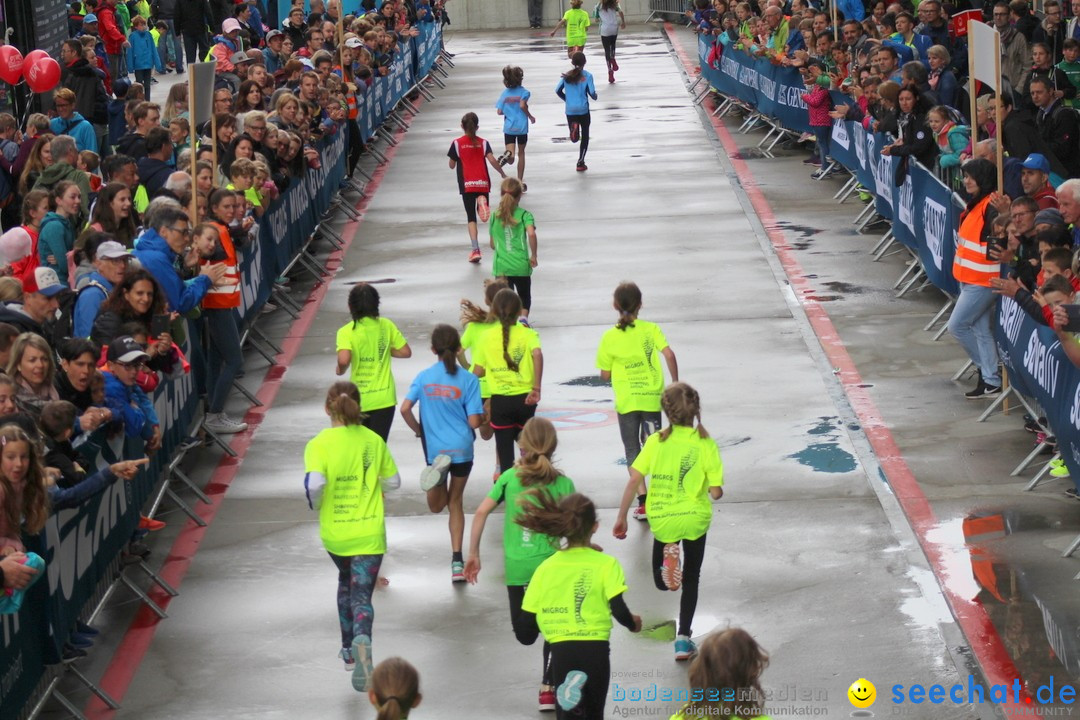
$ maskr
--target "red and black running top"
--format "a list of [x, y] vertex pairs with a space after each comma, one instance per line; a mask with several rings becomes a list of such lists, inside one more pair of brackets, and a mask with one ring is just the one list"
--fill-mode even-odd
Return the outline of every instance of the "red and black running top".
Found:
[[453, 141], [447, 154], [449, 158], [457, 162], [456, 169], [460, 193], [490, 193], [491, 186], [486, 157], [493, 150], [487, 140], [479, 137], [470, 137], [466, 135], [460, 137]]

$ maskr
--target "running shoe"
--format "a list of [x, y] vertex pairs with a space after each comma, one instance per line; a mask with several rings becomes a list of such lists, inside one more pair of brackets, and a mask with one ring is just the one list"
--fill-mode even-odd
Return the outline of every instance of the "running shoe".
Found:
[[637, 505], [632, 511], [632, 515], [633, 519], [640, 521], [647, 521], [647, 516], [646, 509], [644, 505]]
[[608, 80], [609, 84], [611, 84], [615, 83], [614, 69], [609, 68], [608, 75]]
[[1065, 465], [1063, 458], [1054, 458], [1056, 459], [1052, 459], [1047, 463], [1052, 467], [1060, 467]]
[[76, 632], [69, 634], [68, 643], [73, 647], [85, 650], [89, 648], [94, 644], [92, 639], [86, 636]]
[[1049, 475], [1056, 478], [1066, 478], [1070, 477], [1070, 472], [1063, 462], [1061, 465], [1053, 466], [1049, 472]]
[[552, 686], [542, 686], [539, 692], [539, 701], [538, 703], [540, 712], [554, 712], [556, 708], [556, 697]]
[[452, 579], [452, 583], [462, 583], [466, 581], [466, 578], [464, 572], [464, 562], [455, 560], [451, 562]]
[[500, 166], [512, 165], [514, 161], [514, 156], [510, 151], [506, 151], [496, 159]]
[[94, 637], [100, 634], [99, 630], [81, 621], [76, 621], [76, 631], [81, 634], [88, 637]]
[[695, 644], [689, 636], [677, 636], [674, 646], [676, 661], [685, 661], [689, 660], [698, 652]]
[[443, 454], [438, 455], [430, 466], [425, 467], [420, 476], [420, 485], [422, 490], [428, 491], [445, 482], [448, 471], [452, 461], [451, 457]]
[[355, 690], [359, 692], [366, 692], [369, 688], [371, 676], [374, 670], [371, 652], [371, 637], [364, 635], [355, 637], [352, 644], [352, 654], [355, 663], [353, 668], [351, 681]]
[[532, 327], [528, 317], [524, 316], [519, 316], [517, 323], [528, 328]]
[[569, 135], [571, 142], [576, 143], [579, 141], [580, 131], [580, 127], [579, 123], [571, 122], [569, 126]]
[[680, 564], [680, 546], [678, 542], [665, 544], [663, 551], [663, 560], [661, 572], [661, 577], [666, 587], [672, 591], [678, 591], [681, 587], [682, 574]]
[[467, 262], [478, 264], [481, 260], [481, 253], [479, 249], [475, 249], [471, 251]]
[[617, 71], [619, 70], [619, 66], [616, 59], [613, 57], [611, 61], [611, 64], [612, 70]]
[[157, 531], [166, 527], [166, 523], [155, 519], [144, 516], [142, 516], [139, 521], [138, 528], [150, 531]]
[[558, 687], [557, 694], [557, 700], [559, 707], [566, 711], [572, 710], [580, 704], [582, 697], [582, 689], [589, 679], [585, 672], [578, 670], [571, 670], [567, 674], [563, 683]]
[[579, 161], [576, 166], [576, 171], [581, 172], [585, 171], [589, 168], [587, 166], [584, 162], [580, 161]]
[[245, 431], [248, 427], [246, 423], [229, 417], [225, 412], [220, 413], [207, 413], [204, 419], [203, 427], [213, 433], [218, 434], [233, 434]]
[[820, 167], [821, 161], [819, 157], [815, 154], [808, 158], [803, 161], [803, 164], [818, 166]]
[[528, 187], [526, 183], [522, 182], [522, 192], [524, 193], [528, 191]]
[[483, 196], [479, 196], [476, 201], [477, 216], [481, 222], [487, 222], [490, 216], [490, 211], [487, 198]]
[[352, 672], [356, 664], [353, 655], [351, 647], [342, 647], [339, 652], [339, 656], [343, 661], [345, 671]]

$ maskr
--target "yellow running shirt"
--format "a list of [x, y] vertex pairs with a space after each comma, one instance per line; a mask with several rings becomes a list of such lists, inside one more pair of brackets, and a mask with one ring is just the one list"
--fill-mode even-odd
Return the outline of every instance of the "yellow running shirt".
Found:
[[627, 590], [623, 570], [615, 558], [588, 547], [576, 547], [559, 551], [539, 565], [528, 585], [522, 604], [522, 609], [536, 614], [538, 627], [548, 642], [596, 640], [605, 641], [609, 639], [612, 622], [609, 601]]
[[338, 330], [336, 340], [336, 351], [348, 350], [352, 353], [350, 378], [360, 391], [362, 412], [396, 406], [396, 389], [390, 366], [391, 362], [390, 351], [401, 349], [407, 342], [394, 323], [385, 318], [368, 318], [355, 322], [351, 321]]
[[564, 13], [563, 20], [566, 24], [567, 42], [567, 46], [574, 47], [586, 45], [587, 29], [591, 24], [591, 20], [587, 12], [579, 8], [570, 8]]
[[662, 543], [670, 543], [682, 540], [696, 540], [706, 533], [711, 522], [712, 504], [708, 492], [709, 487], [722, 486], [722, 464], [717, 445], [713, 439], [700, 437], [696, 429], [688, 426], [672, 426], [672, 432], [665, 442], [660, 440], [661, 433], [651, 434], [631, 467], [649, 478], [646, 508], [648, 521], [655, 538]]
[[305, 447], [305, 467], [309, 496], [318, 491], [314, 484], [326, 481], [321, 490], [321, 504], [319, 508], [320, 535], [327, 550], [334, 555], [343, 556], [386, 553], [386, 541], [382, 481], [397, 474], [397, 467], [384, 441], [374, 432], [362, 426], [345, 426], [324, 429]]
[[661, 352], [668, 347], [665, 336], [656, 324], [639, 319], [622, 330], [616, 327], [608, 329], [604, 334], [597, 352], [596, 363], [598, 369], [610, 372], [617, 413], [622, 414], [638, 411], [657, 412], [661, 410], [660, 400], [664, 387], [664, 378], [661, 362]]
[[511, 370], [506, 364], [503, 345], [503, 330], [500, 324], [482, 334], [474, 352], [473, 363], [485, 368], [485, 375], [488, 379], [488, 389], [491, 395], [511, 396], [530, 393], [534, 386], [533, 350], [540, 348], [539, 335], [532, 329], [516, 323], [510, 329], [509, 340], [506, 350], [519, 366], [517, 371]]
[[[461, 345], [463, 349], [472, 353], [470, 369], [471, 372], [476, 363], [476, 352], [475, 347], [483, 333], [501, 325], [496, 321], [491, 322], [469, 322], [466, 326], [460, 338]], [[490, 397], [491, 393], [488, 387], [488, 377], [479, 377], [481, 394], [481, 399], [486, 399]]]

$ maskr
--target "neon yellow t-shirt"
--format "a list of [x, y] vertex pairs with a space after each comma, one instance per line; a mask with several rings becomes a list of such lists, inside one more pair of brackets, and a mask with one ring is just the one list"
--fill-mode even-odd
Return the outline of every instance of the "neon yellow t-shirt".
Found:
[[351, 321], [338, 330], [336, 340], [336, 349], [352, 351], [350, 378], [360, 391], [362, 411], [372, 411], [396, 405], [396, 389], [390, 365], [391, 358], [390, 351], [401, 349], [407, 342], [394, 323], [385, 318], [369, 318], [355, 322]]
[[660, 400], [664, 387], [664, 377], [661, 365], [661, 352], [669, 346], [664, 335], [656, 324], [639, 319], [623, 330], [612, 328], [606, 331], [602, 338], [597, 352], [596, 361], [598, 369], [610, 372], [615, 398], [616, 411], [621, 414], [638, 411], [657, 412], [661, 410]]
[[380, 480], [397, 475], [397, 467], [384, 441], [374, 432], [362, 426], [346, 426], [324, 429], [305, 447], [305, 469], [307, 473], [319, 473], [326, 481], [319, 513], [321, 538], [328, 552], [340, 556], [386, 553], [386, 541], [383, 496]]
[[660, 433], [651, 434], [631, 467], [649, 478], [646, 508], [650, 528], [658, 542], [669, 543], [684, 540], [696, 540], [706, 533], [711, 522], [712, 506], [707, 488], [722, 486], [722, 464], [716, 443], [712, 438], [700, 439], [696, 429], [686, 426], [673, 426], [667, 441], [661, 441]]
[[609, 639], [612, 622], [609, 601], [627, 590], [623, 570], [615, 558], [588, 547], [577, 547], [558, 551], [537, 568], [527, 588], [522, 604], [523, 609], [536, 614], [538, 627], [549, 643], [567, 641], [598, 640], [605, 641]]
[[[472, 363], [469, 368], [471, 372], [476, 362], [476, 352], [475, 347], [483, 333], [493, 328], [499, 327], [499, 323], [495, 321], [493, 322], [469, 322], [466, 326], [460, 338], [461, 345], [463, 349], [472, 353]], [[488, 386], [488, 377], [479, 377], [481, 394], [482, 399], [490, 398], [491, 392]]]
[[591, 20], [587, 12], [579, 8], [570, 8], [564, 13], [563, 20], [566, 24], [567, 41], [567, 45], [573, 47], [585, 45], [587, 36], [587, 29], [591, 24]]
[[568, 478], [560, 474], [552, 484], [526, 487], [522, 485], [516, 468], [511, 468], [500, 475], [487, 497], [498, 503], [505, 503], [503, 544], [504, 548], [506, 585], [511, 586], [527, 585], [540, 564], [559, 549], [559, 541], [547, 535], [531, 531], [516, 523], [516, 519], [523, 513], [519, 503], [523, 492], [541, 487], [555, 500], [575, 492], [574, 483]]
[[509, 339], [506, 350], [519, 367], [517, 371], [511, 370], [505, 362], [503, 343], [503, 330], [499, 323], [495, 327], [483, 333], [476, 347], [473, 363], [485, 369], [485, 375], [489, 378], [488, 389], [492, 395], [510, 396], [530, 393], [534, 385], [534, 368], [532, 352], [540, 347], [539, 335], [532, 329], [516, 323], [510, 328]]

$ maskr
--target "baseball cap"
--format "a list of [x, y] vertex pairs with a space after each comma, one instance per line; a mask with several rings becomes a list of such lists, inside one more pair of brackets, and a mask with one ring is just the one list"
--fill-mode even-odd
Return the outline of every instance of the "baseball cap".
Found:
[[1022, 164], [1023, 169], [1036, 170], [1048, 174], [1050, 173], [1050, 168], [1048, 160], [1043, 154], [1037, 153], [1030, 153]]
[[348, 48], [356, 48], [363, 47], [363, 41], [358, 38], [353, 37], [346, 40], [344, 45]]
[[266, 43], [276, 38], [284, 36], [284, 33], [279, 30], [273, 29], [268, 32], [265, 37]]
[[131, 255], [123, 245], [116, 241], [109, 240], [101, 243], [96, 250], [95, 257], [109, 259], [125, 258], [126, 259], [131, 258]]
[[107, 357], [108, 361], [129, 364], [138, 361], [147, 361], [151, 358], [131, 336], [120, 336], [112, 341], [108, 347]]
[[232, 54], [230, 58], [230, 62], [235, 65], [247, 62], [251, 62], [252, 58], [248, 56], [245, 52], [237, 52]]
[[1039, 211], [1036, 215], [1035, 220], [1035, 225], [1044, 224], [1050, 224], [1064, 228], [1066, 224], [1059, 210], [1055, 208], [1048, 208]]
[[83, 24], [92, 23], [97, 23], [98, 19], [94, 13], [89, 13], [83, 17]]
[[46, 267], [37, 267], [33, 273], [25, 277], [23, 281], [23, 287], [24, 293], [32, 293], [37, 292], [47, 297], [53, 297], [67, 288], [67, 286], [61, 283], [57, 274], [53, 269]]
[[310, 58], [304, 57], [299, 57], [299, 62], [307, 69], [312, 70], [316, 69]]
[[241, 28], [239, 21], [234, 18], [228, 18], [223, 22], [222, 29], [223, 34], [227, 34], [234, 31], [239, 31]]

